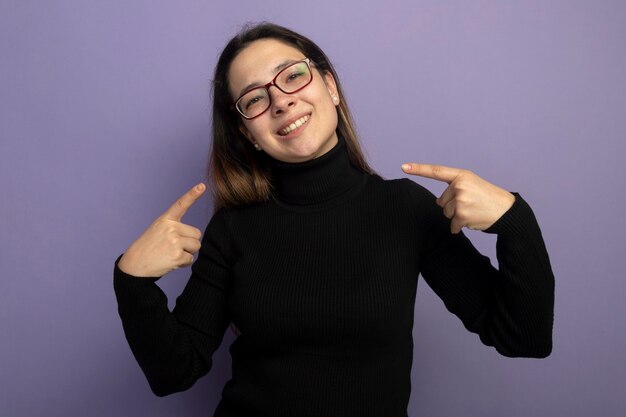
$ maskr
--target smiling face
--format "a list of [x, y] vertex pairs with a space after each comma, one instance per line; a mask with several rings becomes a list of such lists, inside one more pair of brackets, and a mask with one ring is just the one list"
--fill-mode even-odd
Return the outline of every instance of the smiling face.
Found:
[[[311, 66], [313, 77], [312, 82], [300, 91], [290, 94], [283, 93], [274, 86], [270, 86], [271, 105], [265, 113], [249, 121], [240, 116], [241, 130], [252, 143], [257, 143], [261, 149], [275, 159], [286, 162], [302, 162], [316, 158], [326, 153], [337, 144], [337, 116], [336, 105], [340, 104], [338, 98], [334, 101], [333, 97], [338, 97], [336, 85], [331, 74], [321, 75], [313, 62]], [[262, 39], [253, 42], [241, 51], [231, 63], [229, 71], [229, 88], [233, 101], [252, 86], [264, 85], [274, 78], [279, 71], [287, 64], [307, 58], [297, 49], [287, 44], [274, 39]]]

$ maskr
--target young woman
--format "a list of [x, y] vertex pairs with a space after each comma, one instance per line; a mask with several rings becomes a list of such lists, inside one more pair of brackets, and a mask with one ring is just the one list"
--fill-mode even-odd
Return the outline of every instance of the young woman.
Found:
[[[420, 273], [447, 306], [481, 341], [507, 356], [546, 357], [551, 351], [554, 290], [554, 279], [542, 236], [532, 211], [518, 193], [510, 193], [463, 169], [409, 163], [402, 166], [405, 172], [447, 182], [449, 186], [439, 198], [409, 179], [385, 180], [374, 174], [363, 158], [337, 75], [323, 52], [310, 40], [281, 26], [263, 24], [245, 30], [228, 43], [217, 64], [214, 83], [213, 140], [210, 175], [217, 209], [204, 233], [180, 221], [185, 212], [205, 190], [204, 183], [193, 187], [158, 218], [127, 250], [115, 265], [114, 284], [126, 337], [154, 392], [160, 396], [187, 389], [210, 370], [212, 353], [217, 349], [229, 324], [236, 326], [238, 336], [231, 347], [233, 377], [226, 385], [214, 416], [379, 416], [406, 416], [410, 392], [413, 313], [417, 280]], [[192, 274], [172, 313], [168, 310], [166, 297], [154, 281], [174, 269], [192, 264]], [[499, 271], [460, 232], [463, 227], [498, 234], [497, 251]]]

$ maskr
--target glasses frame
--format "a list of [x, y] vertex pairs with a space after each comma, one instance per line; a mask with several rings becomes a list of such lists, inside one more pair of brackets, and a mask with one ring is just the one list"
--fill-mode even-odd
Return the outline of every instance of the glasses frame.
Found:
[[[231, 105], [231, 110], [238, 112], [245, 120], [252, 120], [262, 115], [272, 106], [272, 100], [269, 87], [274, 86], [280, 91], [286, 94], [294, 94], [300, 91], [309, 85], [310, 85], [313, 80], [313, 74], [311, 66], [313, 64], [309, 58], [304, 58], [304, 59], [293, 62], [278, 72], [271, 81], [264, 85], [253, 87], [243, 92]], [[295, 65], [302, 63], [303, 62], [306, 64], [311, 76], [309, 81], [304, 85], [294, 91], [288, 92], [285, 91], [276, 84], [276, 81], [282, 73]], [[236, 104], [248, 93], [259, 88], [264, 88], [267, 93], [269, 101], [267, 108], [257, 115], [252, 117], [246, 117]]]

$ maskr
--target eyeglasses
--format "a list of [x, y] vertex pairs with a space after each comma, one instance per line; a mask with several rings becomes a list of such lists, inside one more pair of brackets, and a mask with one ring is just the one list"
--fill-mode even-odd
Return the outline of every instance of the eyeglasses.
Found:
[[305, 58], [290, 65], [281, 70], [270, 82], [262, 86], [256, 87], [246, 91], [233, 103], [232, 108], [237, 110], [244, 118], [249, 120], [257, 117], [264, 113], [271, 105], [271, 96], [269, 92], [269, 87], [274, 86], [284, 93], [291, 94], [298, 92], [310, 84], [313, 78], [310, 66], [311, 62], [309, 58]]

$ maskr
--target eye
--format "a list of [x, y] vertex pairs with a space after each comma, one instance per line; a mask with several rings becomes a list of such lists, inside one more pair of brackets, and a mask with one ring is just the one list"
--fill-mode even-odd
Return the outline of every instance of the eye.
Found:
[[265, 98], [263, 95], [257, 94], [259, 95], [254, 95], [253, 97], [247, 98], [247, 96], [244, 102], [244, 108], [247, 109], [262, 102]]
[[287, 83], [295, 81], [299, 78], [304, 76], [305, 75], [305, 71], [301, 70], [295, 70], [291, 72], [290, 72], [286, 79]]
[[294, 71], [289, 74], [287, 78], [287, 82], [291, 82], [305, 75], [305, 72], [301, 70], [299, 71]]

